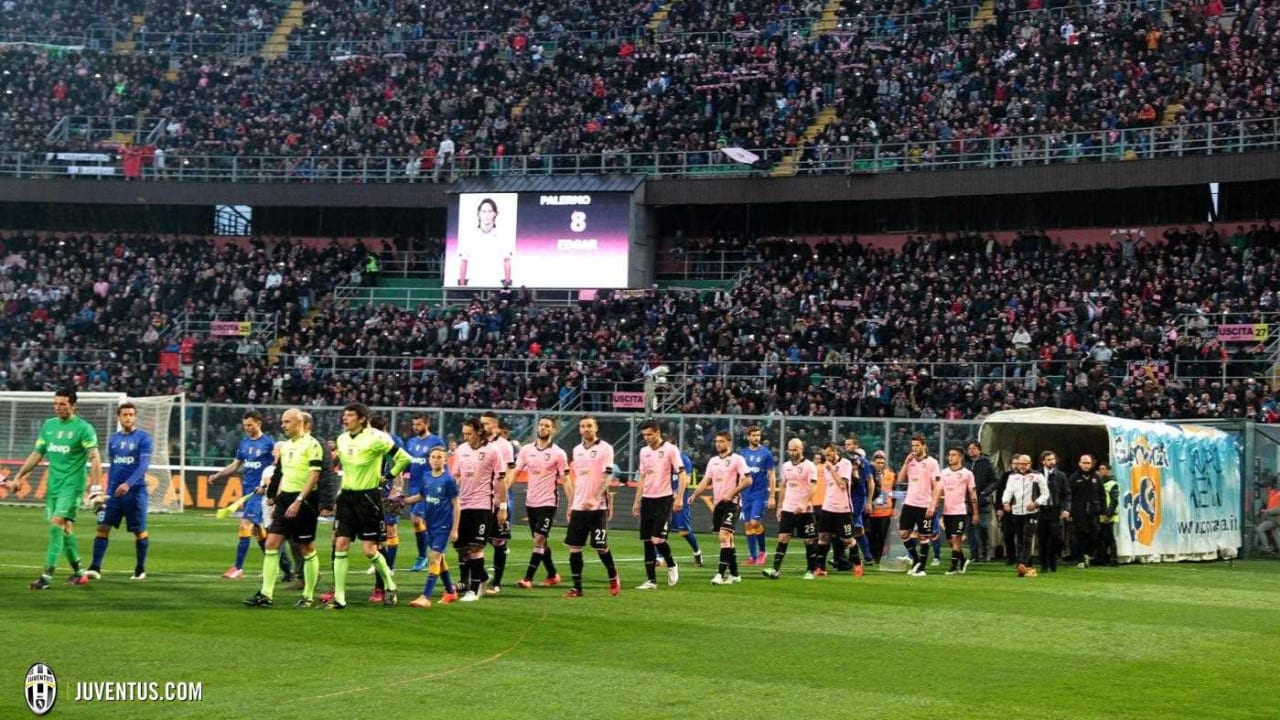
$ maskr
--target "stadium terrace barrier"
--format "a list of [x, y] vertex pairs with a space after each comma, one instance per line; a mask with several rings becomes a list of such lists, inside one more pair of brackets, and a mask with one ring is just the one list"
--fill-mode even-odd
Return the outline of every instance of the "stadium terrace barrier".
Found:
[[[886, 142], [814, 147], [814, 156], [797, 162], [797, 175], [854, 175], [1067, 164], [1121, 162], [1165, 158], [1280, 151], [1280, 116], [1266, 118], [1109, 131], [1088, 131], [912, 143]], [[771, 169], [764, 160], [748, 165], [733, 161], [719, 149], [702, 151], [587, 153], [551, 155], [463, 155], [437, 172], [406, 170], [407, 156], [261, 156], [241, 157], [167, 151], [164, 167], [144, 166], [140, 181], [243, 183], [348, 184], [424, 183], [474, 177], [610, 174], [628, 174], [659, 178], [714, 178], [767, 176]], [[0, 177], [35, 179], [80, 177], [86, 180], [123, 176], [119, 157], [86, 178], [75, 173], [53, 153], [39, 152], [0, 152]], [[751, 149], [759, 157], [783, 157], [791, 148]]]

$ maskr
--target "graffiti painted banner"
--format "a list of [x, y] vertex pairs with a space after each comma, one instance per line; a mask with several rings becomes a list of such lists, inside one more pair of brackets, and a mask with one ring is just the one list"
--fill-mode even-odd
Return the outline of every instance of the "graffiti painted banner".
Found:
[[1220, 547], [1239, 548], [1242, 540], [1241, 519], [1240, 450], [1235, 440], [1224, 432], [1201, 426], [1158, 425], [1109, 418], [1107, 423], [1115, 478], [1119, 486], [1118, 526], [1115, 530], [1118, 556], [1151, 561], [1164, 560], [1203, 559], [1216, 556]]

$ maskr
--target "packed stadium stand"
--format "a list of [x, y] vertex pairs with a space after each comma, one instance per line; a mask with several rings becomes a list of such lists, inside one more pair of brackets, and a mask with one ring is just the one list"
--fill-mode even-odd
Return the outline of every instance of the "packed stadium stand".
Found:
[[[595, 410], [592, 391], [640, 388], [646, 371], [665, 363], [682, 392], [674, 409], [694, 413], [970, 419], [1001, 409], [1047, 405], [1139, 418], [1252, 417], [1276, 408], [1267, 382], [1271, 364], [1258, 345], [1231, 354], [1196, 329], [1276, 306], [1277, 228], [1270, 224], [1235, 228], [1171, 228], [1155, 243], [1122, 236], [1109, 247], [1055, 247], [1044, 234], [1027, 232], [1009, 246], [979, 235], [913, 238], [899, 251], [873, 250], [856, 243], [810, 245], [787, 239], [758, 239], [752, 247], [752, 270], [729, 291], [656, 290], [648, 296], [606, 297], [570, 306], [541, 305], [515, 290], [457, 306], [425, 305], [411, 309], [334, 302], [333, 288], [361, 283], [366, 254], [395, 251], [361, 245], [320, 250], [289, 242], [242, 244], [133, 235], [49, 237], [21, 234], [5, 237], [5, 382], [10, 389], [49, 389], [69, 379], [84, 387], [154, 394], [184, 388], [191, 400], [341, 404], [357, 397], [376, 405]], [[247, 312], [278, 313], [277, 343], [208, 337], [184, 325], [184, 318]], [[229, 277], [215, 270], [224, 265], [245, 268]], [[166, 352], [183, 356], [168, 367], [161, 359]]]
[[[720, 148], [755, 148], [758, 168], [778, 175], [916, 168], [938, 164], [1009, 165], [1051, 158], [1140, 158], [1168, 148], [1238, 150], [1255, 139], [1275, 136], [1276, 35], [1280, 18], [1274, 0], [1250, 0], [1226, 11], [1216, 3], [995, 3], [983, 13], [961, 3], [857, 2], [621, 3], [405, 3], [372, 0], [337, 6], [309, 4], [296, 27], [281, 20], [282, 3], [152, 3], [141, 9], [138, 37], [282, 33], [293, 50], [284, 58], [261, 52], [262, 38], [231, 53], [182, 53], [161, 41], [142, 55], [30, 45], [6, 47], [0, 151], [89, 150], [132, 143], [165, 150], [170, 156], [277, 156], [306, 159], [303, 175], [321, 173], [335, 162], [325, 156], [393, 158], [397, 177], [439, 178], [438, 166], [483, 162], [484, 171], [502, 172], [512, 156], [533, 156], [533, 167], [568, 162], [606, 170], [622, 166], [621, 155], [638, 152], [642, 166], [663, 153], [694, 153], [684, 164], [724, 163]], [[70, 22], [119, 24], [106, 7], [69, 5], [42, 19], [25, 3], [13, 1], [3, 23], [35, 37], [56, 35]], [[133, 118], [137, 129], [133, 134], [77, 132], [75, 118]], [[1217, 134], [1203, 122], [1255, 121]], [[321, 41], [325, 52], [302, 51]]]

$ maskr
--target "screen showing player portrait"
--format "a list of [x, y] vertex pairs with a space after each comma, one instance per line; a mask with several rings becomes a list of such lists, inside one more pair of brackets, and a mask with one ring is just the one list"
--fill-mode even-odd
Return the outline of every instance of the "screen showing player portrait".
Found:
[[444, 275], [445, 287], [498, 288], [508, 280], [513, 287], [548, 288], [622, 288], [628, 285], [629, 193], [551, 194], [526, 192], [522, 193], [460, 193], [449, 218]]

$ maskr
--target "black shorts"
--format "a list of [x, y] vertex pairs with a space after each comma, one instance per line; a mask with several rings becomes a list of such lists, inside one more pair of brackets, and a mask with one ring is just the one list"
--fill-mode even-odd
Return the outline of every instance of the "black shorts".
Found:
[[550, 506], [548, 507], [530, 507], [526, 508], [529, 526], [532, 534], [548, 537], [553, 526], [556, 512], [556, 506]]
[[852, 512], [823, 511], [820, 533], [835, 536], [841, 539], [850, 539], [854, 537], [854, 525]]
[[272, 509], [271, 520], [266, 532], [283, 536], [291, 542], [308, 543], [314, 542], [317, 530], [318, 514], [313, 500], [309, 499], [301, 504], [297, 514], [292, 518], [286, 517], [286, 510], [296, 501], [299, 492], [286, 493], [282, 492], [277, 494]]
[[508, 511], [508, 520], [500, 523], [498, 523], [496, 510], [492, 515], [489, 525], [489, 531], [488, 540], [509, 540], [512, 536], [510, 520], [510, 511]]
[[343, 490], [337, 498], [333, 536], [382, 543], [386, 538], [385, 508], [381, 491], [377, 489], [370, 490]]
[[943, 515], [943, 526], [945, 535], [948, 539], [956, 537], [963, 538], [966, 534], [970, 524], [971, 516], [956, 514], [958, 515]]
[[673, 496], [653, 498], [641, 498], [639, 533], [641, 539], [645, 540], [655, 537], [667, 539], [673, 505]]
[[930, 538], [934, 537], [932, 520], [926, 517], [927, 508], [909, 505], [902, 505], [899, 520], [899, 531], [917, 532], [921, 538]]
[[493, 513], [486, 509], [461, 509], [459, 520], [458, 537], [454, 544], [456, 548], [461, 548], [484, 545], [490, 536], [490, 527], [494, 520]]
[[717, 531], [726, 530], [732, 533], [736, 530], [736, 522], [740, 514], [740, 505], [731, 501], [723, 501], [714, 505], [713, 516], [713, 531]]
[[595, 549], [603, 550], [608, 548], [607, 510], [574, 510], [571, 514], [565, 538], [565, 545], [572, 547], [581, 547], [590, 546]]
[[795, 513], [783, 511], [780, 516], [778, 533], [784, 534], [801, 539], [811, 539], [817, 536], [817, 525], [813, 513]]

